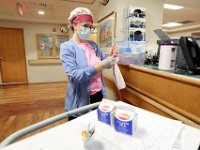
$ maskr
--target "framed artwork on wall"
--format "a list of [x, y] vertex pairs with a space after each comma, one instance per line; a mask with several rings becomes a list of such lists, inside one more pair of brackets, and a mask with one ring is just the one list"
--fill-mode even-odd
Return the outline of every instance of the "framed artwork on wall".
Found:
[[98, 22], [98, 45], [105, 54], [109, 54], [109, 51], [113, 44], [114, 40], [114, 39], [116, 36], [116, 20], [117, 16], [115, 15], [117, 15], [115, 11], [112, 12], [100, 20]]
[[36, 35], [37, 39], [37, 46], [38, 58], [59, 58], [60, 50], [60, 44], [65, 42], [69, 40], [69, 35], [58, 35], [42, 34], [38, 34]]
[[60, 45], [66, 41], [70, 40], [68, 39], [70, 38], [65, 35], [55, 35], [55, 46], [56, 52], [56, 56], [59, 57], [60, 51]]

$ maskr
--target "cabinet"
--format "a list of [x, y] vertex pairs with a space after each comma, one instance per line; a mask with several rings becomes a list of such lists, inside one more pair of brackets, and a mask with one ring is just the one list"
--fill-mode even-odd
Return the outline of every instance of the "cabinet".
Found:
[[129, 6], [123, 10], [123, 40], [134, 41], [145, 41], [145, 35], [146, 21], [145, 17], [146, 17], [145, 9], [144, 8], [134, 7]]

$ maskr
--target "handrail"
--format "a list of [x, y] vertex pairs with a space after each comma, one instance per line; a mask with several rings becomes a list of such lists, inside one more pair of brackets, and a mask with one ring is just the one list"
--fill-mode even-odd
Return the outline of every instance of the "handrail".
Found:
[[61, 120], [72, 115], [86, 111], [87, 111], [94, 108], [99, 107], [97, 106], [101, 103], [99, 102], [92, 104], [85, 106], [84, 106], [80, 108], [69, 111], [58, 115], [45, 120], [32, 125], [24, 128], [14, 133], [9, 136], [4, 140], [2, 142], [0, 145], [0, 149], [12, 143], [18, 139], [19, 138], [25, 135], [41, 128], [53, 123]]

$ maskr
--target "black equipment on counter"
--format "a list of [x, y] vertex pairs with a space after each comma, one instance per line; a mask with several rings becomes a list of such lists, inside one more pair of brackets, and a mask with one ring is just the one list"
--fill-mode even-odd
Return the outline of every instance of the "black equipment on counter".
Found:
[[159, 59], [160, 52], [160, 48], [162, 41], [169, 41], [169, 40], [177, 43], [179, 46], [177, 50], [176, 61], [176, 68], [182, 69], [183, 70], [190, 71], [196, 74], [200, 74], [200, 37], [185, 36], [181, 36], [181, 38], [179, 39], [170, 39], [170, 37], [164, 32], [160, 29], [156, 29], [155, 31], [154, 29], [155, 34], [161, 39], [157, 41], [158, 46], [158, 50], [157, 55]]
[[[177, 56], [179, 57], [177, 61], [177, 65], [179, 65], [181, 69], [187, 69], [197, 74], [200, 74], [200, 37], [193, 37], [185, 36], [187, 37], [182, 36], [179, 40], [179, 44], [182, 52], [183, 57], [181, 55]], [[185, 62], [181, 59], [184, 58]]]

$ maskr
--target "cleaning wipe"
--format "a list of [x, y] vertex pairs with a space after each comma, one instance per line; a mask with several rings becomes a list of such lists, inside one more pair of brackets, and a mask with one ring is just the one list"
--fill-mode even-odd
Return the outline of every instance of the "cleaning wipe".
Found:
[[115, 108], [115, 102], [110, 100], [104, 99], [103, 99], [97, 110], [98, 120], [109, 125], [113, 125], [113, 121]]

